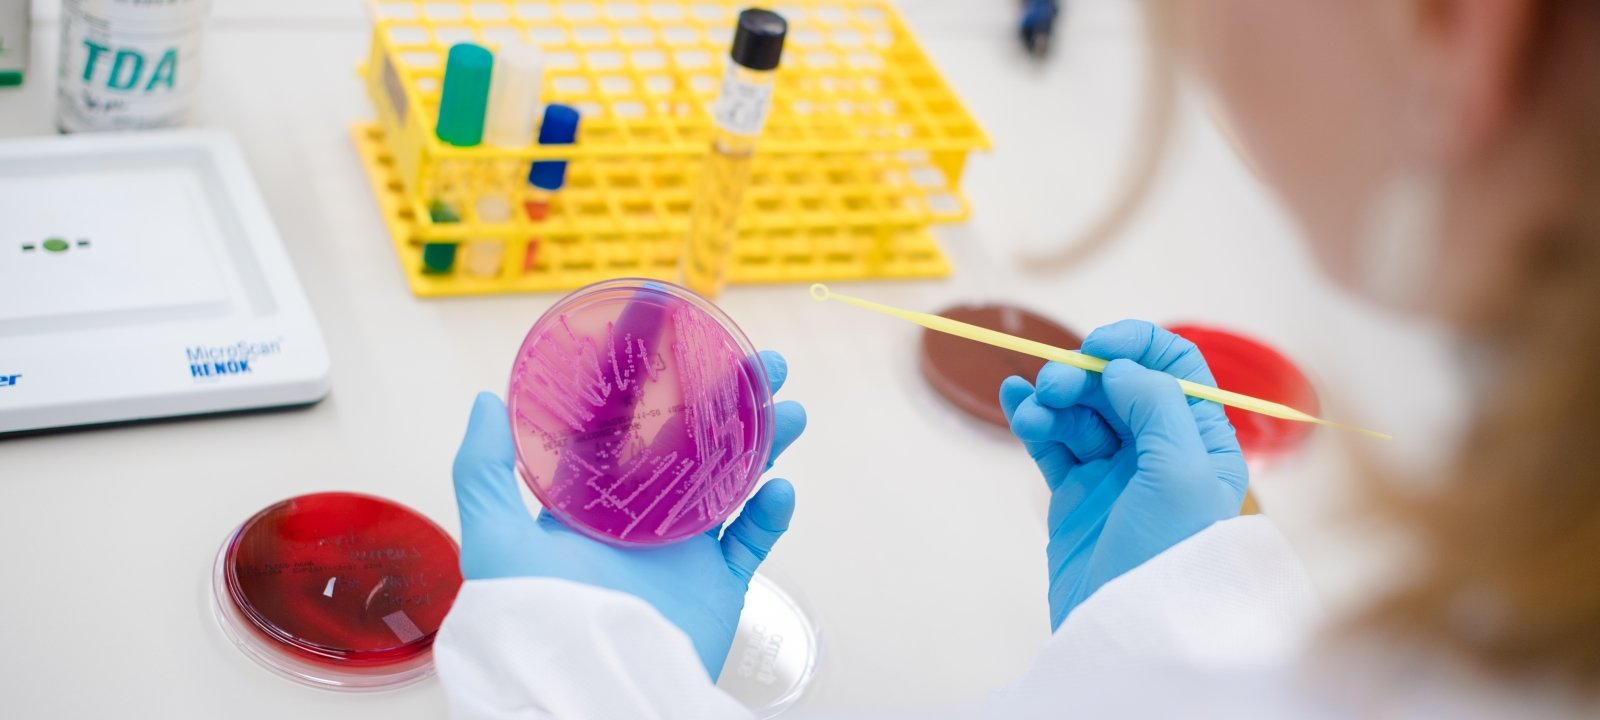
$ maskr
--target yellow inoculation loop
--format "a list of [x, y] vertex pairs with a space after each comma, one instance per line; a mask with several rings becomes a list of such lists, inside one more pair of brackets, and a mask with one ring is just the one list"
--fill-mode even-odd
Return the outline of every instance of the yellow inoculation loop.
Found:
[[[815, 284], [810, 287], [810, 295], [818, 301], [836, 300], [865, 309], [900, 318], [933, 330], [1093, 372], [1103, 372], [1108, 364], [1107, 360], [939, 316], [897, 308], [850, 296], [833, 293], [823, 284]], [[1315, 424], [1358, 433], [1387, 440], [1392, 439], [1390, 435], [1319, 418], [1285, 405], [1181, 379], [1176, 379], [1185, 395], [1285, 420]]]

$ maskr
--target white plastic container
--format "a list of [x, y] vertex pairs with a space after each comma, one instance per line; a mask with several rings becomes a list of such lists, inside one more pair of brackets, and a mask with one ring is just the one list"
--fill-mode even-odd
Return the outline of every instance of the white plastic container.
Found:
[[163, 128], [183, 125], [192, 104], [200, 71], [200, 45], [211, 0], [64, 0], [57, 119], [61, 132], [80, 132]]
[[22, 84], [29, 57], [30, 23], [30, 0], [0, 0], [0, 88]]

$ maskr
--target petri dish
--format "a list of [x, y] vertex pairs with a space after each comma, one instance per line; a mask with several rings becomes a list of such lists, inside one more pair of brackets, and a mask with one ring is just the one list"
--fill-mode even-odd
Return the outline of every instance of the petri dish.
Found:
[[[1195, 343], [1205, 358], [1219, 387], [1283, 404], [1315, 415], [1320, 413], [1320, 403], [1312, 384], [1294, 363], [1272, 348], [1256, 340], [1224, 330], [1195, 325], [1175, 325], [1167, 329]], [[1236, 430], [1238, 439], [1248, 461], [1255, 462], [1286, 454], [1300, 446], [1315, 427], [1309, 424], [1287, 421], [1229, 407], [1224, 410]]]
[[[924, 330], [921, 338], [920, 365], [924, 377], [937, 393], [966, 413], [1003, 429], [1008, 429], [1009, 425], [998, 403], [998, 390], [1005, 378], [1016, 374], [1033, 381], [1045, 361], [1013, 351], [930, 330]], [[1081, 337], [1047, 318], [1025, 309], [1007, 305], [959, 305], [940, 312], [940, 316], [1063, 348], [1074, 349], [1081, 347]]]
[[217, 555], [213, 573], [213, 610], [225, 635], [248, 656], [280, 675], [314, 686], [346, 690], [381, 690], [403, 686], [432, 675], [432, 642], [462, 582], [457, 543], [425, 516], [392, 501], [360, 494], [335, 492], [299, 496], [276, 503], [251, 517], [231, 534]]
[[752, 578], [740, 619], [729, 654], [716, 685], [747, 707], [758, 718], [775, 718], [800, 699], [813, 679], [821, 654], [821, 634], [803, 608], [791, 597], [764, 575], [756, 574]]
[[546, 510], [582, 533], [617, 546], [648, 546], [675, 542], [720, 525], [748, 496], [765, 467], [772, 441], [773, 407], [764, 367], [743, 332], [716, 306], [685, 288], [655, 280], [621, 279], [592, 284], [559, 300], [531, 327], [514, 360], [507, 400], [519, 472]]

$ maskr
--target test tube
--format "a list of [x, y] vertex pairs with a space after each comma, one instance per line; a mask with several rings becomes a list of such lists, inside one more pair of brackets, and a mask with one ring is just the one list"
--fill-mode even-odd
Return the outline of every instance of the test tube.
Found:
[[770, 107], [776, 69], [779, 65], [787, 28], [784, 18], [773, 11], [752, 8], [740, 13], [724, 79], [713, 108], [714, 138], [691, 214], [690, 229], [680, 269], [686, 286], [705, 297], [715, 297], [724, 286], [743, 193], [748, 181], [757, 139], [765, 123]]
[[[567, 164], [565, 160], [545, 160], [532, 162], [527, 175], [527, 191], [524, 202], [524, 209], [531, 222], [540, 223], [547, 219], [554, 193], [564, 186]], [[565, 105], [551, 104], [546, 107], [538, 138], [539, 145], [568, 145], [575, 141], [580, 115], [576, 109]], [[529, 239], [523, 262], [524, 272], [533, 270], [538, 256], [540, 238], [534, 237]]]
[[[471, 43], [458, 43], [448, 53], [435, 133], [438, 139], [447, 144], [459, 147], [473, 147], [481, 143], [494, 56], [485, 47]], [[430, 218], [436, 223], [460, 222], [461, 208], [457, 207], [461, 168], [446, 162], [436, 164], [429, 207]], [[454, 266], [457, 247], [455, 242], [430, 242], [423, 245], [423, 273], [442, 274], [450, 272]]]
[[[544, 68], [543, 55], [537, 47], [523, 43], [506, 43], [496, 54], [487, 103], [487, 115], [484, 125], [483, 142], [498, 149], [517, 150], [532, 144], [534, 122], [538, 107]], [[513, 196], [521, 182], [518, 170], [520, 162], [510, 158], [491, 160], [489, 175], [484, 185], [478, 189], [474, 204], [478, 222], [487, 225], [505, 225], [513, 220]], [[468, 275], [492, 278], [500, 274], [507, 249], [504, 239], [490, 237], [467, 240], [461, 266]]]

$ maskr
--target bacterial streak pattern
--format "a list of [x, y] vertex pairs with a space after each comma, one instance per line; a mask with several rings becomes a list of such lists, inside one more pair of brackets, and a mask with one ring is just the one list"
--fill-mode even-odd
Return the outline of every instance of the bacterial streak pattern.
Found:
[[[640, 531], [663, 536], [682, 520], [719, 516], [740, 499], [741, 483], [750, 469], [755, 441], [745, 416], [752, 412], [747, 359], [723, 340], [724, 330], [711, 318], [690, 308], [674, 308], [667, 319], [673, 332], [660, 332], [672, 361], [669, 367], [654, 348], [655, 336], [647, 338], [607, 324], [603, 339], [576, 332], [563, 315], [518, 359], [513, 390], [531, 402], [537, 418], [519, 409], [514, 420], [558, 454], [550, 477], [544, 486], [566, 512], [580, 513], [623, 540]], [[677, 379], [677, 392], [663, 378]]]

